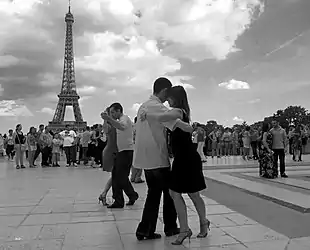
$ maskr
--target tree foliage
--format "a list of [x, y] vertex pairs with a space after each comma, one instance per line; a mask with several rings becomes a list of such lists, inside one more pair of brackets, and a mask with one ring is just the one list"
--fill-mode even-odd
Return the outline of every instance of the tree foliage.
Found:
[[[310, 126], [310, 114], [306, 108], [299, 106], [290, 106], [283, 110], [278, 110], [271, 116], [265, 117], [262, 121], [258, 121], [250, 125], [252, 127], [256, 129], [261, 126], [264, 122], [271, 123], [271, 121], [276, 120], [278, 121], [283, 128], [288, 129], [290, 125], [292, 125], [296, 126], [300, 124], [306, 125]], [[205, 128], [208, 134], [209, 133], [216, 127], [220, 127], [223, 128], [223, 126], [219, 124], [214, 120], [211, 120], [206, 122]], [[232, 129], [237, 128], [242, 131], [248, 125], [245, 121], [241, 124], [236, 124], [232, 126]]]

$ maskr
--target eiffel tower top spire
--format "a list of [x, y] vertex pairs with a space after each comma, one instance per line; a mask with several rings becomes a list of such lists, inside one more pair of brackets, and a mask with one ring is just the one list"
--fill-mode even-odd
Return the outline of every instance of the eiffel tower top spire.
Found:
[[68, 13], [66, 15], [65, 20], [68, 24], [68, 22], [72, 22], [73, 23], [74, 22], [74, 18], [72, 13], [71, 12], [71, 0], [69, 0]]

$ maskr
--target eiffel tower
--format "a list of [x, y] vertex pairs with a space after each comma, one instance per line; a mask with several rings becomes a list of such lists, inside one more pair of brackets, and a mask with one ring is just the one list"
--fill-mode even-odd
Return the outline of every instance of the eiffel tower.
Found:
[[[74, 21], [74, 18], [71, 12], [71, 5], [69, 0], [69, 10], [65, 17], [66, 27], [65, 49], [63, 74], [61, 90], [60, 94], [58, 96], [59, 100], [57, 106], [53, 119], [49, 124], [49, 126], [52, 130], [56, 130], [63, 129], [69, 124], [73, 128], [78, 129], [82, 129], [86, 127], [87, 123], [83, 119], [80, 108], [79, 103], [79, 96], [76, 91], [75, 74], [74, 64], [73, 41], [73, 34], [72, 29]], [[64, 121], [66, 109], [67, 106], [72, 106], [74, 115], [75, 121]]]

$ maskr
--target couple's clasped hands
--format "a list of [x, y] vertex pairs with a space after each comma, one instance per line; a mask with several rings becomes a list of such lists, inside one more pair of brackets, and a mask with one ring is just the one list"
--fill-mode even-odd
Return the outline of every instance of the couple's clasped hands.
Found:
[[101, 112], [101, 114], [100, 114], [102, 119], [105, 120], [109, 119], [110, 117], [107, 111], [103, 111], [105, 112]]

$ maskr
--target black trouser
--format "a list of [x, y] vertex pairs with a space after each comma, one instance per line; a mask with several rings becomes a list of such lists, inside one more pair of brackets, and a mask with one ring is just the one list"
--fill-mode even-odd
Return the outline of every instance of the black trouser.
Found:
[[6, 149], [6, 153], [9, 158], [13, 159], [14, 155], [15, 155], [14, 146], [15, 145], [7, 145]]
[[83, 160], [83, 149], [81, 143], [78, 147], [79, 155], [79, 162]]
[[284, 174], [285, 172], [285, 150], [283, 149], [273, 149], [274, 155], [274, 168], [277, 169], [278, 169], [278, 158], [280, 162], [280, 174]]
[[253, 153], [253, 157], [254, 159], [258, 159], [257, 148], [257, 141], [252, 141], [251, 144], [252, 149]]
[[47, 146], [43, 148], [42, 151], [42, 166], [48, 166], [50, 164], [51, 158], [52, 149], [51, 147], [47, 147]]
[[136, 200], [138, 196], [138, 194], [134, 189], [132, 185], [129, 180], [129, 175], [132, 164], [133, 156], [133, 150], [123, 150], [125, 151], [118, 152], [116, 156], [115, 163], [112, 172], [112, 188], [114, 203], [121, 206], [124, 206], [124, 203], [123, 190], [127, 196], [128, 196], [129, 200]]
[[163, 192], [163, 213], [164, 231], [168, 232], [177, 228], [177, 224], [176, 222], [177, 218], [177, 214], [175, 208], [174, 203], [169, 193], [168, 185], [169, 181], [170, 169], [168, 168], [159, 168], [157, 169], [145, 170], [145, 177], [148, 188], [147, 195], [144, 206], [141, 223], [140, 222], [136, 231], [141, 234], [146, 235], [146, 236], [151, 235], [155, 232], [158, 216], [160, 206], [161, 196]]
[[67, 164], [70, 165], [72, 163], [76, 163], [76, 159], [77, 147], [75, 144], [74, 146], [64, 147], [65, 154], [66, 156]]
[[[42, 154], [42, 149], [40, 145], [37, 145], [37, 147], [34, 157], [34, 163], [40, 154], [41, 152]], [[43, 157], [42, 155], [42, 160], [41, 164], [43, 164]]]

